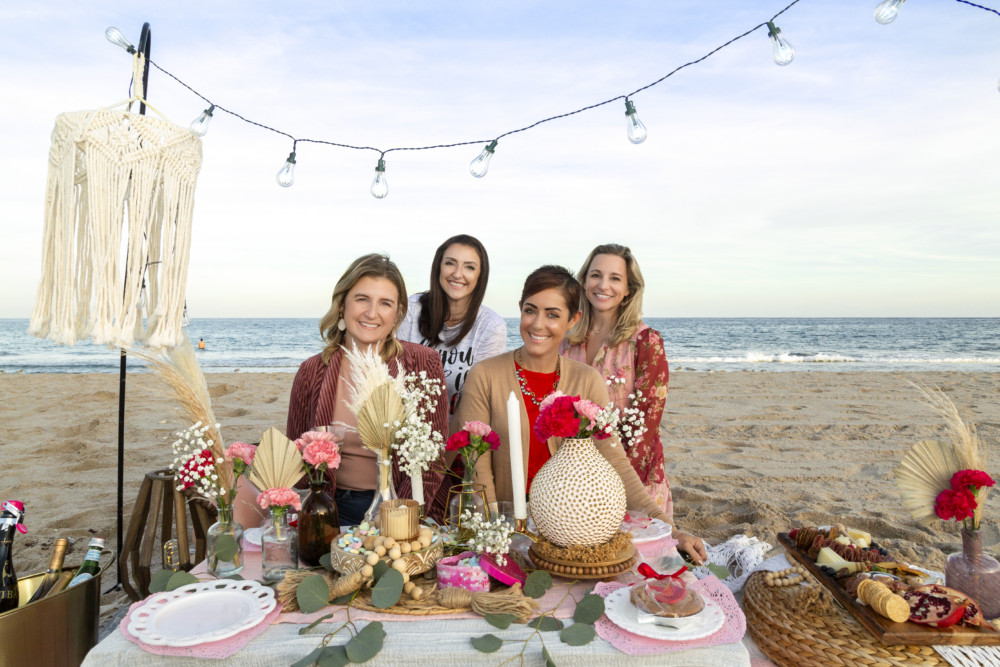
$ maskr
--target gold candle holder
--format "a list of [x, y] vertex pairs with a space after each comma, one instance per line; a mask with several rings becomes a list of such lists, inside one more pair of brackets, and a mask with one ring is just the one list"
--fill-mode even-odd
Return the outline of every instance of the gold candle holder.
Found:
[[534, 542], [538, 542], [539, 538], [539, 535], [528, 530], [527, 525], [527, 519], [515, 519], [515, 533], [526, 536]]

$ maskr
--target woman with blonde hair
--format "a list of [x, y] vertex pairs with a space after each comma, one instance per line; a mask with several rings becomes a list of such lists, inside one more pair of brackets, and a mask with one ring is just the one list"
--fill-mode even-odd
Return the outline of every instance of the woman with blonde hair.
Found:
[[[320, 321], [319, 327], [325, 345], [321, 353], [309, 358], [301, 364], [292, 385], [285, 436], [293, 440], [310, 430], [339, 422], [356, 428], [356, 418], [346, 406], [347, 384], [350, 374], [349, 362], [344, 356], [344, 348], [364, 350], [376, 348], [394, 376], [401, 372], [412, 373], [426, 372], [427, 377], [437, 379], [444, 388], [444, 377], [439, 355], [427, 347], [398, 340], [396, 332], [406, 313], [406, 287], [398, 267], [385, 255], [374, 253], [357, 258], [347, 269], [334, 288], [330, 308]], [[373, 499], [378, 480], [378, 471], [375, 453], [361, 445], [356, 429], [349, 428], [341, 450], [341, 462], [338, 470], [327, 470], [328, 489], [337, 504], [341, 525], [359, 524]], [[432, 428], [446, 437], [448, 426], [447, 404], [439, 399], [432, 417]], [[399, 497], [409, 497], [411, 493], [410, 478], [401, 472], [393, 460], [393, 482]], [[425, 497], [433, 499], [444, 477], [441, 472], [427, 471], [423, 476]], [[440, 516], [442, 508], [428, 508], [428, 514]]]
[[[524, 345], [513, 351], [489, 358], [475, 365], [470, 372], [454, 416], [455, 425], [477, 420], [489, 424], [499, 437], [501, 446], [482, 455], [476, 464], [475, 479], [485, 486], [489, 504], [513, 500], [510, 460], [512, 456], [521, 456], [528, 494], [535, 474], [563, 443], [558, 437], [541, 442], [533, 427], [545, 397], [555, 391], [588, 399], [599, 405], [608, 405], [608, 388], [602, 376], [587, 364], [560, 356], [559, 349], [567, 333], [580, 319], [581, 286], [568, 270], [557, 266], [543, 266], [530, 274], [525, 282], [520, 302], [520, 333]], [[597, 442], [597, 449], [617, 471], [625, 486], [628, 508], [645, 510], [651, 517], [674, 523], [649, 496], [619, 443], [619, 437], [614, 436]], [[521, 452], [510, 451], [506, 401], [512, 391], [520, 400]], [[674, 533], [679, 547], [700, 563], [707, 558], [702, 540], [675, 528]]]
[[611, 398], [624, 418], [618, 429], [629, 460], [650, 496], [669, 518], [673, 513], [673, 503], [666, 475], [660, 425], [667, 394], [669, 370], [661, 335], [641, 321], [644, 281], [637, 261], [628, 247], [617, 244], [602, 244], [592, 250], [576, 277], [585, 289], [581, 304], [582, 317], [570, 331], [561, 351], [567, 358], [588, 364], [600, 372], [606, 382]]

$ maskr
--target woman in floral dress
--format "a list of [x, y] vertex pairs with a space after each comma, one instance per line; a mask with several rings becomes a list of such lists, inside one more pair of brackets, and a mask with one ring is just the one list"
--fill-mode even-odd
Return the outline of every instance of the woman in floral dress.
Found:
[[641, 321], [644, 282], [638, 264], [629, 248], [618, 244], [602, 244], [593, 249], [577, 276], [585, 291], [581, 306], [583, 315], [563, 344], [562, 353], [568, 358], [588, 364], [599, 371], [607, 381], [609, 394], [623, 417], [618, 431], [629, 459], [649, 495], [668, 517], [673, 517], [673, 503], [665, 471], [663, 448], [659, 430], [667, 393], [669, 370], [661, 335]]

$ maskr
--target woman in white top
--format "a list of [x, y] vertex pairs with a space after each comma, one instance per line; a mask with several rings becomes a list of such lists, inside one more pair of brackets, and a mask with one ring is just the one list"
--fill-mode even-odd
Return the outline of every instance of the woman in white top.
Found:
[[461, 234], [447, 239], [436, 251], [431, 268], [430, 287], [428, 291], [410, 296], [407, 313], [397, 333], [398, 339], [428, 346], [440, 353], [446, 380], [449, 403], [449, 414], [453, 413], [469, 370], [474, 363], [506, 351], [506, 323], [496, 312], [482, 304], [489, 277], [489, 262], [487, 253], [481, 242], [472, 236]]

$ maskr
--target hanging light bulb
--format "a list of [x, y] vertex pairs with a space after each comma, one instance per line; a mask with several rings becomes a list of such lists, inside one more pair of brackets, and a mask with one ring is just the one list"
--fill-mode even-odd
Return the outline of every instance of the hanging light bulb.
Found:
[[469, 167], [471, 175], [477, 178], [481, 178], [486, 175], [490, 161], [497, 145], [497, 140], [494, 140], [485, 147], [475, 159], [471, 162]]
[[774, 23], [769, 21], [766, 25], [768, 26], [768, 35], [772, 42], [773, 59], [777, 65], [784, 66], [790, 64], [794, 58], [794, 49], [790, 43], [780, 35], [781, 31]]
[[637, 117], [634, 105], [629, 99], [625, 100], [627, 123], [627, 136], [629, 141], [634, 144], [639, 144], [645, 141], [647, 137], [647, 129], [640, 119]]
[[134, 45], [130, 42], [118, 28], [113, 26], [106, 29], [105, 35], [109, 42], [119, 46], [131, 54], [136, 52]]
[[207, 132], [209, 123], [212, 118], [215, 105], [210, 105], [210, 107], [206, 109], [191, 123], [190, 128], [192, 131], [200, 137], [205, 135]]
[[882, 0], [876, 7], [874, 11], [875, 20], [880, 24], [886, 25], [892, 22], [897, 18], [902, 7], [906, 0]]
[[372, 196], [378, 199], [382, 199], [386, 197], [388, 193], [388, 186], [385, 174], [385, 166], [384, 159], [380, 158], [376, 167], [376, 175], [372, 182], [370, 190]]
[[279, 185], [283, 187], [290, 187], [294, 182], [294, 169], [296, 162], [295, 158], [296, 154], [294, 149], [289, 155], [283, 166], [277, 174], [276, 179]]

